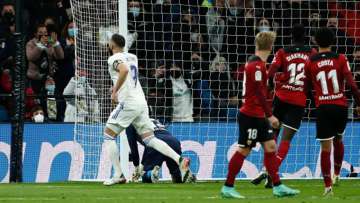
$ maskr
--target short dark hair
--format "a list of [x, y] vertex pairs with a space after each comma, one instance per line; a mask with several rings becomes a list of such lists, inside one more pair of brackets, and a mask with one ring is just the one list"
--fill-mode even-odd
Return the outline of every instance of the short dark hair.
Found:
[[294, 42], [300, 43], [304, 43], [305, 33], [305, 29], [303, 24], [295, 24], [292, 29], [292, 37]]
[[34, 106], [31, 110], [31, 114], [32, 114], [38, 111], [43, 111], [43, 110], [42, 106], [38, 105]]
[[318, 46], [324, 48], [329, 47], [333, 44], [335, 39], [335, 35], [333, 31], [329, 28], [326, 27], [322, 27], [318, 29], [315, 34], [315, 40]]
[[37, 24], [35, 32], [36, 34], [38, 32], [39, 28], [46, 28], [47, 30], [47, 26], [45, 24], [39, 23], [41, 24]]
[[125, 47], [125, 43], [126, 43], [125, 39], [122, 35], [118, 34], [113, 34], [111, 38], [111, 39], [117, 46], [121, 48]]

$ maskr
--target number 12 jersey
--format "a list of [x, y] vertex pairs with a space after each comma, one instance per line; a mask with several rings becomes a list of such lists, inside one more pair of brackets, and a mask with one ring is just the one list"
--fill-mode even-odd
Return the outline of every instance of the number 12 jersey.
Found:
[[306, 61], [310, 58], [311, 55], [316, 53], [315, 49], [309, 47], [303, 46], [294, 46], [278, 50], [274, 58], [269, 71], [269, 77], [274, 78], [275, 86], [275, 94], [281, 101], [298, 106], [305, 107], [306, 103], [305, 82], [305, 78], [304, 69]]

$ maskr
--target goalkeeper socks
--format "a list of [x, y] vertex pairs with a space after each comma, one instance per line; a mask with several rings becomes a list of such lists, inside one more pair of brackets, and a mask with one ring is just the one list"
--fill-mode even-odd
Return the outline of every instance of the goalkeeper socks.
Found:
[[325, 187], [330, 187], [332, 185], [331, 174], [331, 167], [330, 156], [330, 152], [326, 151], [321, 151], [321, 168], [322, 174], [324, 179]]
[[147, 147], [148, 146], [156, 150], [162, 154], [173, 159], [179, 166], [180, 162], [180, 155], [175, 152], [170, 146], [163, 141], [159, 139], [152, 135], [143, 139], [143, 140]]
[[344, 145], [342, 141], [343, 140], [338, 140], [340, 141], [335, 141], [333, 142], [334, 150], [334, 174], [339, 176], [342, 165], [344, 154]]
[[228, 170], [227, 178], [225, 184], [225, 186], [232, 187], [234, 186], [235, 178], [238, 173], [239, 173], [244, 161], [245, 158], [247, 158], [240, 153], [241, 152], [236, 151], [233, 155], [229, 163]]
[[285, 158], [289, 150], [290, 146], [290, 143], [291, 142], [283, 140], [285, 141], [281, 141], [278, 149], [277, 157], [278, 161], [278, 165], [280, 166], [282, 162]]
[[120, 163], [119, 155], [119, 151], [115, 138], [111, 139], [112, 138], [107, 138], [110, 136], [105, 136], [104, 144], [106, 148], [111, 162], [114, 169], [114, 173], [113, 177], [116, 178], [120, 178], [122, 174]]
[[276, 152], [265, 152], [264, 155], [264, 163], [266, 168], [268, 172], [268, 173], [272, 179], [274, 187], [275, 186], [277, 186], [281, 184], [280, 179], [278, 172], [278, 166], [277, 161]]

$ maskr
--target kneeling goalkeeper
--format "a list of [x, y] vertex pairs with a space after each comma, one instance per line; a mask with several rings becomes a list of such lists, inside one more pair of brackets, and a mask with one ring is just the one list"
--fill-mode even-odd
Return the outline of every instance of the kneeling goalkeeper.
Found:
[[[131, 155], [133, 163], [136, 168], [134, 172], [132, 177], [133, 181], [137, 181], [142, 177], [142, 182], [147, 183], [155, 183], [159, 181], [160, 167], [165, 161], [168, 168], [172, 178], [173, 183], [183, 183], [180, 171], [177, 163], [155, 150], [149, 147], [145, 146], [141, 138], [132, 125], [131, 125], [126, 129], [126, 133], [131, 151]], [[182, 154], [181, 149], [181, 144], [170, 132], [166, 130], [165, 126], [156, 120], [152, 119], [152, 121], [154, 124], [154, 136], [163, 141], [169, 145], [174, 151], [180, 155]], [[140, 165], [138, 147], [137, 141], [145, 147], [142, 159]], [[194, 182], [197, 178], [190, 172], [189, 177], [183, 182]]]

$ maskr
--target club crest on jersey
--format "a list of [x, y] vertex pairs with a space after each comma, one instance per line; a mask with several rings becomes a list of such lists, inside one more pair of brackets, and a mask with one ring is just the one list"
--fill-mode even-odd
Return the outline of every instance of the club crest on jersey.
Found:
[[326, 60], [323, 60], [317, 63], [318, 67], [320, 68], [324, 66], [333, 66], [333, 60], [328, 60], [330, 59]]

